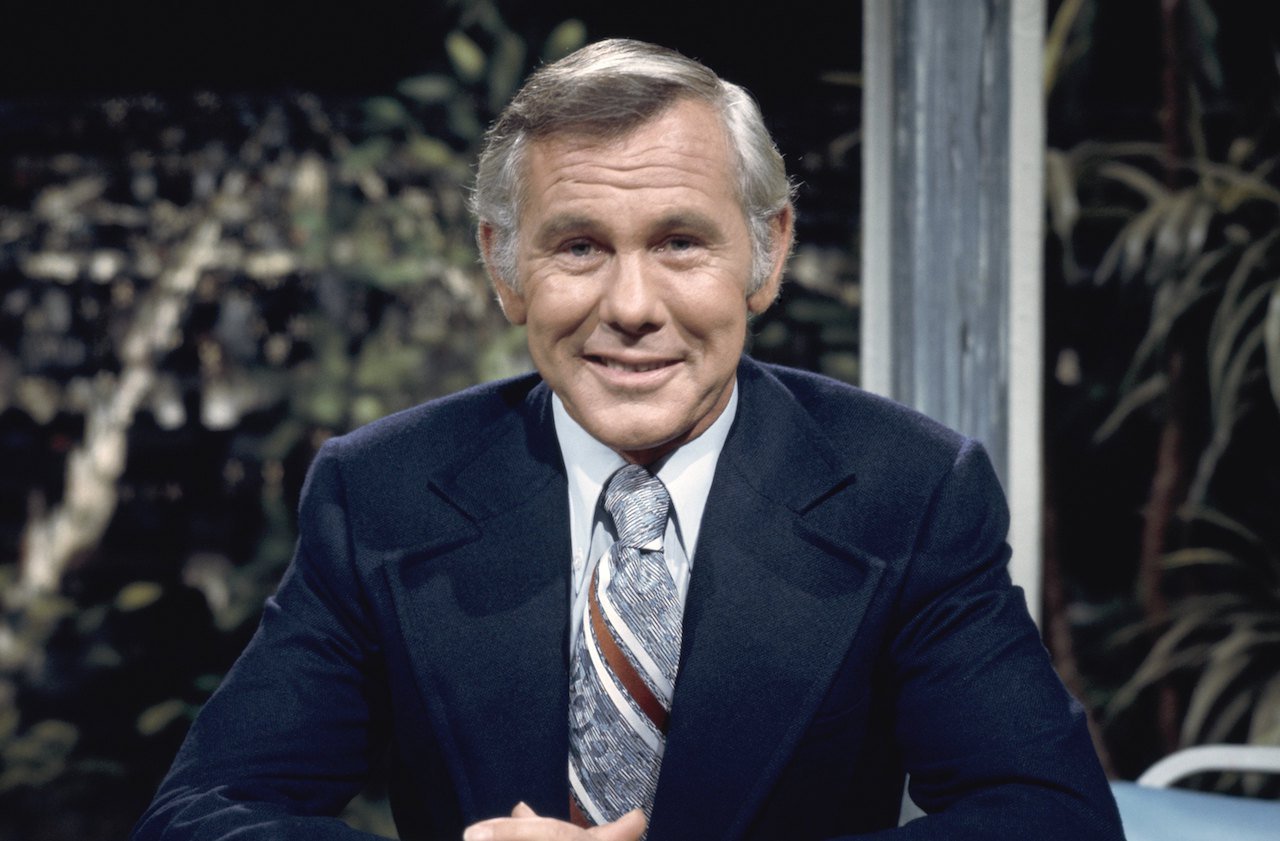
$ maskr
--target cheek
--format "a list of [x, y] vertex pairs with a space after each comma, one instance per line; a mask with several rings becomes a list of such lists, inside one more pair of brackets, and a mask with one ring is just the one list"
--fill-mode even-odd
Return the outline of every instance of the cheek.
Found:
[[739, 343], [745, 339], [746, 319], [747, 312], [744, 300], [738, 297], [714, 296], [704, 299], [696, 299], [689, 302], [679, 320], [688, 333], [701, 337], [705, 343], [721, 345]]
[[582, 329], [590, 319], [591, 311], [590, 302], [569, 290], [546, 289], [530, 304], [528, 326], [531, 335], [536, 334], [544, 338], [557, 338], [572, 334]]
[[531, 315], [526, 325], [527, 346], [536, 365], [546, 373], [546, 369], [565, 365], [580, 352], [590, 335], [591, 329], [582, 319], [570, 318], [563, 311], [553, 310]]

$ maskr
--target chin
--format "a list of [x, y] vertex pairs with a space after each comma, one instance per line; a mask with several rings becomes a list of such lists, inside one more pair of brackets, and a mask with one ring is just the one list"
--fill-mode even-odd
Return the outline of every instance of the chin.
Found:
[[631, 452], [651, 450], [665, 445], [672, 439], [654, 440], [650, 438], [622, 438], [612, 437], [611, 440], [601, 440], [612, 449], [619, 452]]
[[654, 436], [652, 425], [646, 425], [641, 429], [634, 430], [635, 434], [619, 434], [619, 426], [615, 424], [605, 424], [601, 430], [602, 434], [591, 433], [599, 440], [611, 449], [617, 452], [635, 452], [651, 450], [665, 446], [679, 436]]
[[[592, 411], [584, 412], [585, 417], [578, 421], [591, 435], [614, 451], [620, 453], [649, 451], [670, 447], [672, 443], [681, 441], [688, 434], [690, 427], [684, 423], [684, 415], [673, 416], [668, 406], [632, 405], [614, 405], [605, 410], [598, 406]], [[572, 414], [572, 408], [566, 404]]]

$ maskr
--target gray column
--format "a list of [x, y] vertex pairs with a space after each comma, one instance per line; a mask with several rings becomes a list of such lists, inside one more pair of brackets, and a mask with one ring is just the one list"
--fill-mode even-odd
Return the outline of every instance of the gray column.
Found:
[[984, 443], [1009, 493], [1013, 515], [1013, 576], [1026, 590], [1034, 614], [1038, 611], [1040, 554], [1041, 304], [1041, 205], [1043, 145], [1042, 51], [1044, 0], [865, 0], [864, 42], [863, 349], [863, 386], [908, 404]]

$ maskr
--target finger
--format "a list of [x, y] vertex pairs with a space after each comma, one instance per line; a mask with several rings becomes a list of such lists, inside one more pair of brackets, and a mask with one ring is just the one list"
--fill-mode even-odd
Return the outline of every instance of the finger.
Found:
[[589, 835], [602, 841], [638, 841], [643, 835], [648, 825], [643, 811], [637, 808], [625, 814], [613, 822], [595, 827], [588, 831]]
[[462, 841], [573, 841], [590, 837], [580, 828], [567, 822], [542, 817], [524, 818], [511, 817], [490, 819], [473, 825], [464, 832]]
[[527, 818], [538, 817], [537, 813], [525, 803], [522, 801], [516, 804], [511, 813], [511, 817], [516, 818]]

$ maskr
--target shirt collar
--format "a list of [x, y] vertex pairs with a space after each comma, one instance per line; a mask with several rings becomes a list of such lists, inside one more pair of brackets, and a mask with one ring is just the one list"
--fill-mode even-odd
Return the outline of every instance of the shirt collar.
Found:
[[[736, 413], [738, 397], [735, 379], [728, 404], [711, 426], [696, 438], [684, 444], [652, 466], [668, 490], [686, 553], [691, 560], [696, 546], [703, 513], [714, 475], [716, 465]], [[559, 397], [553, 394], [552, 405], [554, 424], [567, 474], [572, 523], [580, 523], [585, 516], [589, 530], [604, 484], [615, 471], [627, 463], [621, 456], [591, 435], [570, 417]]]

